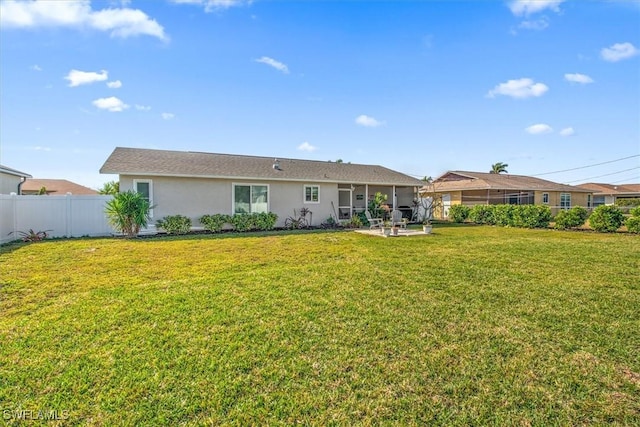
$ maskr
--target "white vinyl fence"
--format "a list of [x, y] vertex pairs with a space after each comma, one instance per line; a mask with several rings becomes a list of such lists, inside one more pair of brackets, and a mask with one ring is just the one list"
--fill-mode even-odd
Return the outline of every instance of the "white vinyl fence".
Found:
[[50, 237], [74, 237], [111, 235], [113, 231], [104, 212], [105, 205], [113, 196], [94, 195], [96, 196], [76, 195], [55, 196], [7, 195], [0, 194], [0, 243], [4, 243], [21, 238], [17, 232], [31, 230], [36, 231], [46, 231]]

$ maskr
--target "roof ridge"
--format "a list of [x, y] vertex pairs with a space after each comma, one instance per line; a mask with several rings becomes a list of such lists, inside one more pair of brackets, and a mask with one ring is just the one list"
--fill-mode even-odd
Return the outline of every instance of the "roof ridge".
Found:
[[312, 162], [326, 164], [339, 164], [370, 167], [373, 166], [383, 168], [394, 171], [381, 165], [346, 162], [339, 162], [328, 160], [329, 161], [310, 159], [305, 159], [274, 156], [263, 156], [242, 154], [224, 153], [201, 151], [160, 149], [143, 148], [127, 147], [116, 147], [114, 148], [119, 149], [153, 151], [164, 152], [188, 154], [197, 154], [210, 155], [234, 157], [254, 158], [259, 159], [282, 160], [297, 161]]

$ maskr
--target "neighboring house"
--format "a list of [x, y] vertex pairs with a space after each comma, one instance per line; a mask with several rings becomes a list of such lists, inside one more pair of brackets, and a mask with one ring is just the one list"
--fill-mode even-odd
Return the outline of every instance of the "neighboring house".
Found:
[[97, 195], [98, 191], [89, 188], [64, 179], [29, 179], [21, 186], [21, 195], [37, 195], [44, 188], [46, 195], [65, 195], [68, 193], [75, 195]]
[[619, 199], [640, 198], [640, 184], [618, 184], [592, 183], [579, 184], [578, 187], [593, 191], [593, 206], [596, 207], [602, 205], [611, 205], [615, 204], [616, 200]]
[[13, 193], [20, 194], [20, 187], [22, 186], [26, 179], [33, 177], [26, 173], [18, 171], [14, 169], [1, 165], [0, 166], [0, 194], [9, 194]]
[[533, 177], [509, 174], [498, 174], [462, 171], [450, 171], [437, 178], [432, 184], [422, 188], [420, 193], [424, 196], [434, 195], [441, 199], [441, 205], [436, 209], [435, 217], [444, 219], [448, 217], [448, 211], [451, 205], [460, 204], [469, 206], [494, 204], [537, 205], [548, 205], [554, 215], [561, 209], [568, 209], [574, 206], [592, 207], [592, 190], [558, 183]]
[[120, 191], [134, 190], [146, 196], [153, 207], [152, 218], [156, 220], [168, 215], [182, 214], [191, 218], [195, 226], [199, 226], [198, 219], [205, 214], [232, 214], [237, 213], [272, 212], [278, 215], [278, 226], [283, 225], [286, 218], [303, 208], [308, 208], [312, 213], [312, 225], [318, 225], [331, 216], [347, 221], [354, 214], [365, 210], [369, 199], [377, 192], [388, 194], [388, 202], [392, 207], [411, 206], [419, 188], [424, 182], [404, 174], [379, 166], [332, 162], [237, 155], [128, 148], [117, 147], [99, 171], [103, 174], [119, 174]]

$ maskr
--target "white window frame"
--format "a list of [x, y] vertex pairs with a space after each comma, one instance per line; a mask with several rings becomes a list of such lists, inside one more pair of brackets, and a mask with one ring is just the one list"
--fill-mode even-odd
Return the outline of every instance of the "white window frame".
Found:
[[154, 204], [153, 197], [153, 180], [149, 179], [133, 179], [133, 190], [138, 193], [138, 183], [148, 183], [149, 185], [149, 206], [150, 204], [149, 217], [153, 219], [153, 208]]
[[[232, 182], [231, 200], [231, 213], [232, 215], [236, 214], [235, 209], [235, 190], [236, 186], [242, 186], [247, 187], [260, 186], [267, 187], [267, 212], [271, 212], [270, 205], [271, 198], [270, 191], [270, 185], [265, 183], [254, 183]], [[250, 201], [251, 199], [252, 190], [250, 190]], [[248, 213], [254, 213], [253, 211]], [[250, 204], [251, 207], [251, 201]]]
[[588, 208], [592, 208], [593, 204], [593, 196], [590, 194], [588, 194], [587, 197], [587, 206]]
[[571, 193], [560, 193], [560, 208], [563, 209], [571, 209]]
[[549, 204], [549, 193], [545, 193], [547, 192], [543, 193], [542, 194], [542, 203], [545, 204]]
[[[319, 204], [320, 202], [320, 185], [310, 184], [307, 184], [303, 185], [303, 203], [306, 204]], [[306, 195], [307, 188], [311, 188], [311, 193], [313, 196], [313, 188], [317, 188], [317, 200], [315, 201], [311, 200], [307, 200]]]

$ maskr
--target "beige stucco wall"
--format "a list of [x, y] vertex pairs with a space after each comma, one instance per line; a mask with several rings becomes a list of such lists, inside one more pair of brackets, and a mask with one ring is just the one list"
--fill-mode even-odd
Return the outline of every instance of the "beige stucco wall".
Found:
[[17, 193], [18, 185], [21, 181], [20, 177], [3, 173], [0, 173], [0, 194], [6, 194]]
[[[308, 208], [312, 213], [312, 225], [318, 225], [324, 221], [333, 214], [331, 203], [332, 200], [337, 211], [338, 206], [338, 184], [324, 184], [293, 182], [207, 179], [203, 178], [155, 177], [120, 175], [120, 191], [132, 190], [134, 180], [151, 180], [154, 205], [152, 223], [166, 216], [179, 214], [191, 218], [194, 227], [200, 227], [199, 218], [205, 214], [233, 214], [232, 199], [233, 183], [269, 185], [269, 211], [278, 215], [277, 227], [283, 226], [286, 218], [294, 215], [293, 209]], [[320, 189], [320, 203], [304, 203], [304, 184], [311, 185], [318, 185]]]
[[[534, 195], [535, 202], [533, 203], [543, 205], [543, 194], [545, 193], [549, 194], [549, 203], [547, 204], [551, 209], [553, 214], [556, 215], [560, 210], [560, 195], [567, 192], [547, 191], [536, 191]], [[586, 208], [590, 208], [588, 205], [588, 196], [590, 193], [573, 192], [569, 192], [571, 195], [571, 207], [576, 206], [581, 206]], [[592, 200], [593, 203], [593, 197]]]

